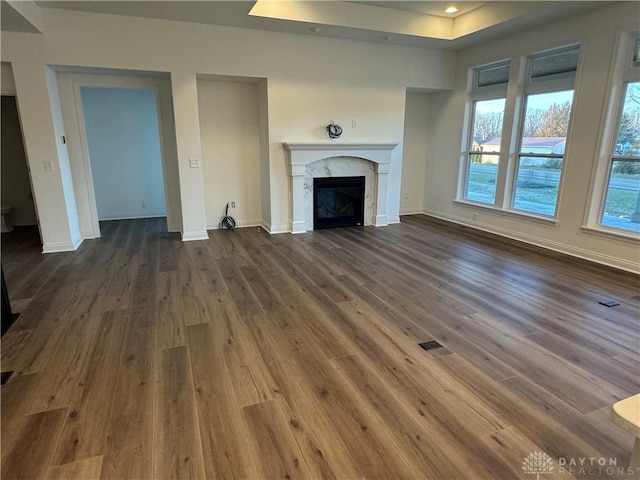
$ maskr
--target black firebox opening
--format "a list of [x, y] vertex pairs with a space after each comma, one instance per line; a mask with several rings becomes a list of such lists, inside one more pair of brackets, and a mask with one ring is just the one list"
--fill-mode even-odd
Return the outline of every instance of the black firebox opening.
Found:
[[364, 225], [364, 200], [365, 176], [360, 177], [340, 177], [314, 178], [314, 229]]

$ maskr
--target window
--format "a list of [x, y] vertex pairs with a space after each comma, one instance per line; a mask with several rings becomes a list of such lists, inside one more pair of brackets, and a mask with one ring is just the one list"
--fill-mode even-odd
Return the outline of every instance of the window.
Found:
[[503, 122], [505, 98], [491, 100], [475, 101], [473, 107], [473, 132], [468, 157], [468, 167], [465, 198], [469, 200], [485, 203], [494, 204], [496, 191], [497, 171], [499, 163], [501, 135]]
[[516, 180], [512, 205], [515, 209], [533, 212], [554, 217], [557, 201], [573, 95], [573, 90], [530, 95], [526, 98], [526, 108], [520, 141]]
[[465, 164], [465, 175], [464, 198], [471, 201], [494, 205], [496, 198], [496, 191], [505, 105], [506, 99], [506, 91], [509, 75], [509, 61], [478, 68], [474, 70], [472, 118], [471, 133], [467, 146]]
[[532, 56], [529, 60], [529, 79], [525, 89], [525, 109], [520, 128], [516, 175], [511, 208], [551, 217], [555, 216], [559, 190], [561, 182], [564, 156], [569, 127], [573, 96], [573, 87], [578, 61], [579, 47], [575, 46]]
[[575, 81], [579, 60], [580, 45], [572, 45], [544, 52], [478, 67], [471, 70], [467, 101], [468, 121], [459, 179], [458, 200], [551, 221], [555, 219], [563, 172], [565, 151], [569, 133]]
[[604, 226], [637, 232], [640, 232], [640, 82], [626, 82], [622, 105], [622, 110], [618, 124], [616, 139], [611, 158], [609, 175], [600, 223]]
[[601, 192], [595, 195], [590, 214], [588, 226], [596, 224], [610, 231], [618, 231], [622, 233], [640, 233], [640, 34], [636, 32], [621, 34], [615, 64], [611, 103], [607, 116], [607, 122], [610, 126], [605, 129], [599, 169], [595, 182], [595, 192]]

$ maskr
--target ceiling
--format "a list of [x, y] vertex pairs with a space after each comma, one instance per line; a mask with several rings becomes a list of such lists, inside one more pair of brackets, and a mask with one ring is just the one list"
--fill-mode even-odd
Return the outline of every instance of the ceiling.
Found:
[[[426, 15], [432, 15], [447, 18], [455, 18], [476, 9], [489, 2], [465, 1], [458, 2], [416, 1], [385, 1], [379, 0], [377, 1], [354, 1], [349, 3], [355, 3], [365, 5], [404, 11]], [[451, 14], [446, 13], [445, 9], [450, 6], [454, 6], [459, 10]]]
[[[188, 22], [231, 26], [309, 35], [332, 37], [432, 48], [459, 49], [553, 21], [563, 19], [584, 11], [596, 8], [608, 2], [600, 1], [521, 1], [499, 2], [456, 1], [446, 2], [416, 1], [311, 1], [307, 0], [209, 1], [176, 0], [172, 1], [42, 1], [30, 2], [41, 11], [45, 21], [49, 9], [64, 9]], [[8, 5], [17, 3], [2, 1], [2, 30], [34, 32], [34, 28]], [[455, 14], [444, 13], [445, 8], [453, 5], [459, 9]]]

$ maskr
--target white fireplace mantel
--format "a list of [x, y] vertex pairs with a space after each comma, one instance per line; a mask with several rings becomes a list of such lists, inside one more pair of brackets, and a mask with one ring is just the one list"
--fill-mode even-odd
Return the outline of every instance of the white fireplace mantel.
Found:
[[292, 179], [292, 199], [293, 207], [291, 227], [291, 233], [303, 233], [307, 231], [305, 218], [304, 181], [307, 165], [320, 160], [335, 157], [354, 157], [363, 159], [376, 164], [375, 172], [376, 184], [376, 199], [373, 225], [378, 226], [388, 225], [387, 214], [387, 189], [389, 168], [392, 157], [392, 153], [398, 144], [394, 143], [325, 143], [283, 143], [284, 146], [289, 153], [290, 170]]

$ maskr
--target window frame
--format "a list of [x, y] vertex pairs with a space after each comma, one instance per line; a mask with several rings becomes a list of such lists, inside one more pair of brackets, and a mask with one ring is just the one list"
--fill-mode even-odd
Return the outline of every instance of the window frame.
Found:
[[[521, 93], [521, 109], [517, 124], [515, 150], [513, 157], [513, 175], [510, 180], [509, 195], [505, 198], [506, 208], [511, 211], [526, 215], [532, 215], [556, 221], [558, 216], [558, 208], [561, 199], [566, 169], [566, 160], [569, 148], [574, 114], [574, 106], [576, 94], [576, 82], [580, 67], [582, 46], [578, 43], [571, 43], [563, 46], [534, 53], [526, 57], [525, 79], [523, 89]], [[566, 91], [572, 90], [571, 110], [567, 127], [566, 147], [563, 155], [555, 154], [525, 154], [521, 152], [528, 103], [530, 95], [535, 95]], [[547, 158], [562, 158], [562, 165], [558, 182], [558, 187], [553, 216], [534, 211], [521, 209], [515, 207], [517, 189], [518, 173], [520, 166], [520, 160], [521, 156]], [[566, 51], [577, 50], [578, 58], [575, 74], [568, 76], [556, 77], [545, 80], [532, 80], [532, 70], [534, 61], [545, 56], [566, 52]]]
[[[485, 155], [497, 157], [497, 169], [502, 161], [502, 149], [498, 152], [485, 152], [472, 150], [474, 140], [473, 133], [475, 125], [476, 115], [476, 106], [478, 102], [504, 99], [506, 109], [506, 95], [489, 95], [485, 93], [472, 100], [468, 140], [464, 154], [465, 158], [465, 171], [462, 198], [464, 201], [485, 206], [495, 206], [497, 201], [498, 175], [498, 171], [496, 171], [496, 182], [493, 203], [479, 201], [468, 198], [468, 187], [471, 167], [472, 163], [471, 159], [472, 155]], [[502, 132], [504, 130], [504, 110], [503, 112]]]
[[[615, 154], [615, 149], [617, 145], [617, 139], [624, 109], [624, 105], [629, 83], [640, 83], [640, 78], [632, 79], [624, 78], [620, 90], [620, 94], [617, 102], [616, 115], [609, 148], [609, 154], [607, 158], [607, 167], [598, 212], [597, 222], [599, 227], [613, 230], [617, 232], [623, 232], [628, 235], [638, 236], [640, 239], [640, 233], [603, 224], [606, 200], [608, 196], [611, 177], [613, 170], [614, 162], [617, 161], [640, 163], [640, 156], [624, 156]], [[640, 74], [640, 71], [636, 73]]]
[[640, 63], [633, 61], [636, 40], [640, 35], [640, 29], [619, 32], [610, 68], [607, 93], [607, 102], [601, 121], [602, 126], [599, 135], [599, 145], [596, 151], [596, 156], [592, 173], [591, 187], [583, 221], [582, 230], [592, 233], [602, 234], [624, 240], [629, 240], [635, 243], [640, 243], [640, 233], [602, 224], [606, 199], [614, 161], [619, 159], [620, 155], [615, 155], [616, 142], [624, 107], [624, 102], [628, 83], [640, 81]]
[[[456, 200], [462, 202], [489, 208], [495, 208], [498, 201], [498, 188], [499, 172], [496, 172], [496, 189], [493, 203], [479, 201], [467, 198], [471, 163], [471, 155], [480, 153], [472, 150], [474, 129], [476, 116], [476, 102], [505, 99], [505, 109], [503, 113], [502, 132], [501, 137], [504, 141], [505, 122], [508, 88], [510, 82], [513, 59], [503, 59], [470, 68], [467, 95], [467, 113], [466, 131], [463, 135], [461, 162], [462, 175], [459, 175], [458, 193]], [[507, 66], [509, 70], [509, 78], [507, 83], [478, 87], [478, 78], [481, 70], [485, 69], [500, 68], [500, 66]], [[486, 153], [498, 157], [498, 169], [503, 160], [503, 150], [501, 145], [500, 153]]]
[[[572, 109], [569, 121], [567, 139], [569, 139], [574, 117], [574, 105], [577, 93], [583, 57], [582, 52], [583, 46], [581, 41], [575, 40], [562, 45], [548, 48], [509, 58], [468, 67], [467, 90], [458, 177], [458, 185], [455, 203], [483, 208], [537, 222], [556, 225], [562, 196], [567, 159], [570, 155], [569, 141], [562, 156], [563, 162], [553, 217], [533, 211], [517, 209], [512, 207], [516, 189], [518, 159], [521, 146], [521, 132], [524, 127], [527, 95], [532, 94], [566, 90], [573, 90]], [[504, 98], [505, 102], [499, 161], [496, 182], [495, 200], [493, 204], [476, 201], [467, 198], [471, 146], [473, 141], [473, 131], [475, 111], [474, 105], [476, 101], [493, 99]], [[575, 74], [562, 78], [555, 77], [544, 81], [531, 82], [530, 70], [533, 59], [549, 54], [572, 49], [578, 49], [578, 58]], [[477, 89], [476, 84], [476, 70], [501, 64], [505, 63], [509, 65], [509, 81], [498, 94], [494, 88]]]
[[[516, 150], [514, 153], [513, 177], [511, 181], [510, 195], [508, 199], [508, 209], [512, 211], [529, 215], [541, 216], [548, 219], [556, 220], [558, 216], [558, 208], [562, 194], [566, 168], [566, 159], [570, 146], [570, 142], [572, 127], [574, 116], [574, 106], [576, 94], [575, 83], [575, 79], [555, 79], [548, 82], [538, 82], [526, 85], [522, 95], [522, 111], [519, 119], [516, 140]], [[566, 147], [563, 154], [542, 154], [522, 153], [522, 146], [528, 101], [531, 95], [561, 92], [572, 90], [571, 103], [571, 109], [567, 126]], [[539, 212], [520, 209], [515, 207], [517, 188], [518, 173], [520, 166], [520, 161], [521, 157], [544, 158], [554, 158], [562, 160], [562, 165], [560, 171], [560, 176], [558, 182], [558, 190], [555, 202], [553, 215], [549, 215]], [[527, 70], [527, 77], [528, 75], [532, 57], [530, 57], [529, 64]]]

